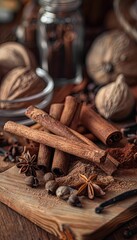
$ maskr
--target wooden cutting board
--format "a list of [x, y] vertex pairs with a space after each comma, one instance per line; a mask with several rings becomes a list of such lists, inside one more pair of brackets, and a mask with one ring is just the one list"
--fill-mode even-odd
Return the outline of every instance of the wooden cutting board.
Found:
[[[81, 209], [69, 206], [65, 201], [61, 200], [56, 197], [47, 195], [42, 184], [38, 189], [33, 189], [26, 186], [24, 182], [24, 175], [19, 174], [17, 167], [13, 167], [0, 174], [0, 201], [6, 204], [11, 208], [41, 227], [42, 228], [59, 237], [59, 239], [79, 239], [77, 240], [86, 239], [90, 239], [94, 240], [101, 239], [108, 234], [113, 231], [121, 224], [126, 221], [131, 219], [137, 215], [137, 196], [121, 202], [113, 206], [107, 208], [103, 213], [99, 215], [95, 213], [95, 207], [97, 207], [99, 203], [119, 193], [115, 189], [115, 188], [107, 193], [104, 199], [95, 199], [94, 201], [85, 199], [82, 200], [83, 207]], [[132, 170], [131, 174], [127, 177], [125, 173], [122, 173], [122, 179], [121, 177], [121, 173], [115, 178], [123, 182], [121, 189], [124, 191], [124, 185], [127, 189], [127, 185], [125, 181], [128, 181], [129, 186], [133, 186], [130, 188], [135, 188], [137, 185], [137, 175], [136, 170]]]

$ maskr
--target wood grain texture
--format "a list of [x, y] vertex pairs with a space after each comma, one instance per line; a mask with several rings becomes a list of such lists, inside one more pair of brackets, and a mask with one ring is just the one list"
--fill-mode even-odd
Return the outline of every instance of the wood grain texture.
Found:
[[0, 239], [3, 240], [58, 240], [58, 238], [46, 232], [42, 229], [25, 218], [6, 206], [5, 204], [0, 203], [0, 220], [1, 224], [0, 225]]
[[[45, 231], [25, 218], [14, 211], [8, 207], [4, 204], [0, 203], [0, 212], [1, 210], [0, 219], [0, 232], [1, 240], [58, 240], [60, 239], [56, 237]], [[113, 232], [113, 233], [105, 237], [103, 240], [122, 240], [123, 238], [123, 233], [125, 229], [130, 228], [137, 228], [137, 217], [124, 224], [119, 228]], [[137, 239], [137, 235], [136, 235], [129, 240], [135, 240]], [[16, 224], [12, 224], [15, 223], [16, 221]], [[107, 235], [107, 231], [106, 234]]]
[[[137, 230], [137, 217], [135, 217], [135, 218], [129, 221], [124, 224], [113, 233], [109, 235], [102, 240], [124, 240], [124, 236], [123, 234], [126, 229], [131, 229], [136, 228]], [[137, 234], [134, 235], [134, 236], [129, 239], [131, 240], [137, 240]]]
[[[106, 232], [108, 234], [118, 227], [121, 224], [137, 216], [137, 197], [129, 199], [107, 209], [103, 214], [97, 215], [94, 210], [95, 208], [102, 201], [99, 199], [94, 200], [96, 201], [84, 200], [82, 201], [83, 205], [82, 209], [75, 208], [70, 206], [65, 202], [60, 200], [55, 197], [47, 195], [42, 184], [39, 189], [31, 189], [24, 184], [24, 176], [19, 174], [18, 173], [18, 168], [14, 167], [0, 174], [0, 201], [1, 201], [42, 228], [53, 234], [61, 239], [71, 239], [67, 237], [72, 236], [72, 239], [78, 239], [78, 240], [85, 239], [102, 239], [106, 236]], [[110, 192], [107, 196], [107, 198], [113, 197], [113, 193]], [[75, 238], [73, 237], [75, 234]]]

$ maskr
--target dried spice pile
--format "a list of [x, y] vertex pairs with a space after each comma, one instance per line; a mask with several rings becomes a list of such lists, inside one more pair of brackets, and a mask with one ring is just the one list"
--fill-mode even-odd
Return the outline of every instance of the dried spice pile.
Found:
[[[44, 190], [45, 185], [45, 193], [56, 196], [66, 201], [73, 206], [82, 207], [81, 202], [81, 196], [85, 196], [91, 199], [102, 196], [109, 191], [119, 192], [127, 186], [130, 188], [128, 182], [122, 180], [122, 175], [120, 180], [117, 174], [121, 168], [126, 168], [128, 169], [137, 167], [137, 145], [133, 143], [131, 144], [126, 141], [125, 147], [112, 148], [113, 144], [118, 144], [122, 138], [122, 132], [116, 127], [104, 119], [88, 105], [83, 104], [77, 100], [75, 96], [67, 96], [64, 103], [59, 103], [51, 104], [49, 114], [31, 105], [26, 111], [26, 116], [38, 123], [33, 126], [29, 127], [10, 121], [5, 124], [4, 129], [7, 132], [11, 133], [29, 140], [24, 145], [24, 150], [21, 155], [16, 158], [17, 162], [16, 166], [20, 169], [19, 173], [26, 175], [25, 184], [30, 187], [35, 188], [40, 186]], [[93, 143], [93, 137], [92, 141], [76, 130], [80, 129], [79, 126], [86, 128], [92, 136], [95, 136], [97, 141], [102, 142], [104, 149], [101, 148], [97, 143]], [[16, 155], [16, 151], [15, 145], [9, 149], [9, 154]], [[136, 181], [133, 181], [132, 187], [135, 187]], [[109, 149], [106, 149], [106, 145], [108, 145]], [[41, 185], [41, 176], [43, 180]]]
[[115, 158], [119, 161], [120, 165], [120, 167], [129, 168], [127, 169], [133, 168], [137, 168], [137, 145], [128, 143], [122, 148], [109, 148], [107, 151]]

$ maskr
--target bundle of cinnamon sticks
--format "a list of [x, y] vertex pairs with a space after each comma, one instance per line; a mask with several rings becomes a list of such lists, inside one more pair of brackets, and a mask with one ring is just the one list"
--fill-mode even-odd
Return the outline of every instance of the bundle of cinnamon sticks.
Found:
[[[70, 155], [74, 155], [91, 162], [96, 165], [108, 174], [110, 175], [116, 171], [118, 164], [117, 160], [111, 157], [106, 151], [101, 149], [94, 143], [83, 135], [76, 131], [80, 119], [87, 124], [87, 129], [90, 125], [90, 122], [87, 121], [91, 119], [91, 112], [94, 116], [94, 111], [84, 106], [78, 102], [76, 98], [71, 96], [67, 96], [64, 103], [55, 103], [50, 106], [49, 114], [38, 108], [31, 106], [26, 110], [26, 115], [37, 123], [40, 129], [36, 129], [33, 127], [29, 127], [19, 124], [10, 121], [5, 124], [4, 129], [6, 131], [32, 140], [39, 143], [38, 164], [44, 171], [48, 171], [50, 169], [58, 176], [67, 174], [69, 167], [70, 160], [74, 158]], [[119, 131], [109, 124], [102, 122], [105, 124], [101, 128], [104, 126], [104, 135], [100, 131], [100, 135], [103, 142], [107, 143], [108, 135], [112, 135], [116, 132], [120, 137]], [[101, 124], [100, 116], [96, 116], [96, 113], [95, 113], [97, 125], [100, 123]], [[96, 131], [93, 131], [94, 135], [96, 135]], [[93, 130], [94, 128], [95, 122], [93, 125]]]

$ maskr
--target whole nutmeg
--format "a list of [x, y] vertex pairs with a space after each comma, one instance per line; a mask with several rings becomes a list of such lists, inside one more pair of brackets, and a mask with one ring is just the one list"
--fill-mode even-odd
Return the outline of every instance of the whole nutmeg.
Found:
[[25, 182], [27, 186], [34, 187], [38, 187], [39, 183], [38, 179], [36, 177], [32, 176], [29, 176], [25, 178]]
[[[0, 87], [0, 100], [15, 100], [17, 99], [26, 97], [31, 96], [42, 91], [45, 87], [46, 85], [43, 79], [42, 79], [38, 76], [37, 75], [34, 70], [28, 67], [24, 68], [25, 67], [17, 67], [19, 68], [15, 68], [8, 73], [3, 80]], [[7, 102], [2, 102], [0, 106], [1, 109], [13, 109], [27, 107], [32, 104], [35, 104], [39, 102], [41, 100], [37, 99], [34, 99], [36, 100], [26, 102], [24, 101], [15, 103]]]
[[46, 183], [51, 180], [55, 180], [55, 177], [53, 173], [51, 172], [47, 172], [43, 177], [45, 183]]
[[81, 202], [79, 198], [76, 194], [72, 194], [72, 196], [71, 194], [67, 202], [71, 205], [77, 207], [82, 207], [82, 206]]
[[133, 109], [135, 101], [133, 96], [128, 86], [125, 82], [123, 76], [124, 75], [119, 75], [116, 80], [116, 81], [105, 86], [100, 89], [97, 94], [95, 98], [95, 104], [98, 111], [101, 115], [107, 119], [116, 120], [122, 120], [129, 116], [129, 115]]
[[97, 84], [105, 84], [114, 81], [119, 74], [123, 74], [125, 77], [126, 81], [128, 85], [137, 84], [137, 49], [137, 44], [125, 33], [121, 31], [115, 30], [111, 31], [109, 31], [101, 35], [96, 39], [95, 40], [89, 51], [87, 55], [86, 61], [87, 71], [90, 77], [92, 77]]
[[56, 196], [64, 200], [67, 200], [69, 198], [70, 194], [70, 187], [66, 186], [61, 186], [57, 188], [56, 192]]
[[55, 180], [51, 180], [47, 182], [46, 181], [45, 188], [49, 195], [50, 194], [55, 195], [56, 191], [56, 189], [57, 189], [59, 185], [58, 184]]
[[22, 45], [18, 43], [13, 42], [9, 42], [0, 45], [0, 78], [4, 76], [6, 74], [11, 70], [14, 68], [21, 66], [24, 67], [28, 66], [34, 68], [37, 66], [35, 58], [33, 54], [34, 53], [32, 53]]

